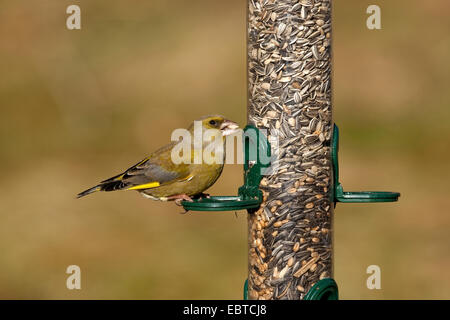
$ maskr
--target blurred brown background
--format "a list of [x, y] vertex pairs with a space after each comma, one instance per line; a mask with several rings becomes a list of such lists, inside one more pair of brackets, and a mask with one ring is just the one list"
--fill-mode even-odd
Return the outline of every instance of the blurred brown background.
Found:
[[[42, 1], [6, 0], [0, 2], [0, 157], [2, 172], [0, 183], [0, 298], [223, 299], [240, 299], [247, 270], [246, 213], [191, 213], [183, 216], [176, 205], [149, 201], [134, 192], [107, 193], [76, 200], [77, 193], [131, 165], [170, 139], [171, 131], [205, 114], [221, 113], [243, 125], [246, 120], [246, 1], [100, 1], [50, 0]], [[335, 279], [339, 283], [341, 299], [450, 299], [450, 242], [448, 205], [450, 106], [450, 2], [445, 0], [421, 1], [415, 0], [375, 1], [334, 1], [334, 117], [341, 130], [340, 166], [342, 183], [347, 190], [389, 190], [402, 192], [400, 202], [392, 204], [339, 204], [335, 212]], [[235, 194], [242, 181], [241, 165], [227, 166], [221, 179], [210, 191], [214, 194]], [[366, 28], [366, 7], [377, 3], [382, 9], [382, 30], [372, 32]], [[66, 30], [66, 7], [77, 3], [82, 9], [82, 31]], [[82, 290], [66, 290], [66, 267], [72, 264], [80, 265], [82, 273]], [[382, 273], [382, 290], [368, 290], [366, 268], [372, 264], [380, 265]]]

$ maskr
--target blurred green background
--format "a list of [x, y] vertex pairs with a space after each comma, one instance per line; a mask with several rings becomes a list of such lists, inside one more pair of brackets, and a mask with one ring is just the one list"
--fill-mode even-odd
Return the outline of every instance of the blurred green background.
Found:
[[[159, 146], [168, 142], [172, 131], [205, 114], [221, 113], [243, 125], [246, 121], [246, 1], [148, 1], [2, 0], [0, 4], [0, 155], [2, 178], [0, 182], [0, 298], [75, 299], [240, 299], [247, 270], [247, 213], [191, 213], [183, 216], [176, 205], [150, 201], [133, 192], [104, 193], [76, 200], [77, 193], [133, 164]], [[389, 190], [402, 192], [400, 202], [392, 204], [339, 204], [335, 212], [335, 275], [342, 299], [450, 299], [450, 243], [448, 202], [450, 114], [450, 2], [446, 0], [420, 1], [405, 0], [385, 1], [345, 0], [334, 3], [334, 118], [341, 130], [340, 166], [342, 183], [347, 190]], [[214, 194], [235, 194], [242, 181], [242, 167], [229, 164], [219, 182], [209, 191]], [[382, 9], [382, 30], [371, 31], [366, 28], [366, 7], [377, 3]], [[78, 3], [82, 12], [82, 30], [66, 30], [66, 7]], [[66, 267], [72, 264], [80, 265], [82, 274], [82, 289], [69, 291], [66, 287]], [[381, 266], [381, 290], [368, 290], [366, 268], [373, 264]]]

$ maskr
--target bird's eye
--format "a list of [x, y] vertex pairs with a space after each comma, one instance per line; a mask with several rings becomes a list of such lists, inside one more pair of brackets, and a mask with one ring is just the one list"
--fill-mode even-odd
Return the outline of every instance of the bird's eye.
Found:
[[216, 126], [216, 121], [215, 120], [211, 120], [210, 119], [209, 124], [214, 126], [215, 124]]

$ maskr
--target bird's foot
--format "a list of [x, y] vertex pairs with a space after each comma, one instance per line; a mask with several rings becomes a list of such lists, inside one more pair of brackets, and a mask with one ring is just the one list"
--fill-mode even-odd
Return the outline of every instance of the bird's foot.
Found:
[[185, 194], [177, 194], [179, 195], [175, 195], [167, 197], [167, 200], [175, 200], [175, 204], [179, 206], [181, 206], [181, 202], [185, 200], [186, 201], [193, 202], [193, 199], [187, 195]]
[[210, 194], [204, 193], [200, 193], [197, 197], [200, 199], [208, 198], [208, 199], [210, 198]]

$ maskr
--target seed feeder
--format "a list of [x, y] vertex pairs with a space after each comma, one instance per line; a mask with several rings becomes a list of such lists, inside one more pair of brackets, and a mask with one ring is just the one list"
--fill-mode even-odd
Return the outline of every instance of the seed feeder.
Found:
[[[332, 63], [331, 0], [279, 0], [271, 1], [249, 0], [247, 14], [248, 124], [245, 128], [243, 137], [244, 155], [244, 184], [237, 190], [237, 196], [214, 196], [180, 202], [186, 210], [199, 211], [225, 211], [248, 210], [248, 224], [249, 272], [244, 287], [244, 299], [271, 299], [338, 300], [338, 287], [333, 278], [333, 226], [334, 208], [338, 202], [347, 203], [393, 202], [398, 200], [400, 193], [375, 191], [355, 192], [344, 191], [339, 179], [338, 155], [339, 131], [332, 118], [332, 88], [331, 84]], [[272, 164], [262, 160], [272, 156], [277, 163], [279, 170], [262, 172]], [[279, 137], [277, 148], [272, 148], [263, 132]]]

